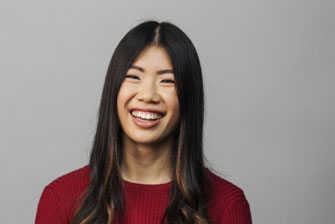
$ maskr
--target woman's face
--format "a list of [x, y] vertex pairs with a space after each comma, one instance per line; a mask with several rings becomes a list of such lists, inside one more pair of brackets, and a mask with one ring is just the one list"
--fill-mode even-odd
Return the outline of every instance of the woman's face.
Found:
[[124, 134], [125, 140], [131, 140], [138, 143], [157, 143], [171, 136], [179, 121], [179, 104], [173, 71], [173, 67], [168, 54], [163, 47], [149, 46], [141, 52], [127, 72], [124, 80], [120, 88], [117, 99], [117, 107], [118, 115]]

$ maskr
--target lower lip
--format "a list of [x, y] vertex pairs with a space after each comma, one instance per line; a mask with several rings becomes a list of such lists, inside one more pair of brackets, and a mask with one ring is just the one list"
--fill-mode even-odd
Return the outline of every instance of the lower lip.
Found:
[[155, 126], [161, 121], [162, 117], [160, 119], [151, 121], [146, 121], [137, 119], [133, 116], [130, 113], [130, 117], [131, 116], [133, 120], [136, 125], [142, 128], [150, 128]]

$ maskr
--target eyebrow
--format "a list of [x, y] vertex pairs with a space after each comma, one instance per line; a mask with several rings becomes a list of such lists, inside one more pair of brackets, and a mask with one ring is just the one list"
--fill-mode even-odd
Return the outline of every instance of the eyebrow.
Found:
[[[157, 71], [157, 73], [158, 75], [163, 74], [170, 73], [174, 74], [174, 71], [171, 69], [163, 69], [165, 70], [161, 70]], [[141, 67], [135, 65], [131, 65], [129, 69], [134, 69], [138, 70], [142, 72], [145, 72], [145, 69]]]

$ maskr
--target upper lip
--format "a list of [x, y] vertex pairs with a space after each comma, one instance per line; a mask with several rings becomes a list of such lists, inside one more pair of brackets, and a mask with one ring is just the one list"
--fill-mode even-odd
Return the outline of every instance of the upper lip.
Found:
[[152, 112], [157, 113], [163, 115], [165, 115], [165, 112], [161, 110], [153, 108], [141, 108], [137, 107], [135, 108], [136, 107], [129, 109], [130, 112], [135, 111], [133, 110], [148, 112]]

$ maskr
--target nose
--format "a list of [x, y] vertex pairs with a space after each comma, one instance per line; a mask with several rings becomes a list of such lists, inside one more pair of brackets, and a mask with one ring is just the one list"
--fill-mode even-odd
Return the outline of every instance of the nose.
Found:
[[154, 82], [149, 82], [145, 83], [143, 82], [139, 88], [138, 90], [137, 97], [136, 95], [137, 100], [142, 101], [146, 103], [159, 103], [160, 99], [160, 96], [155, 85], [154, 86]]

